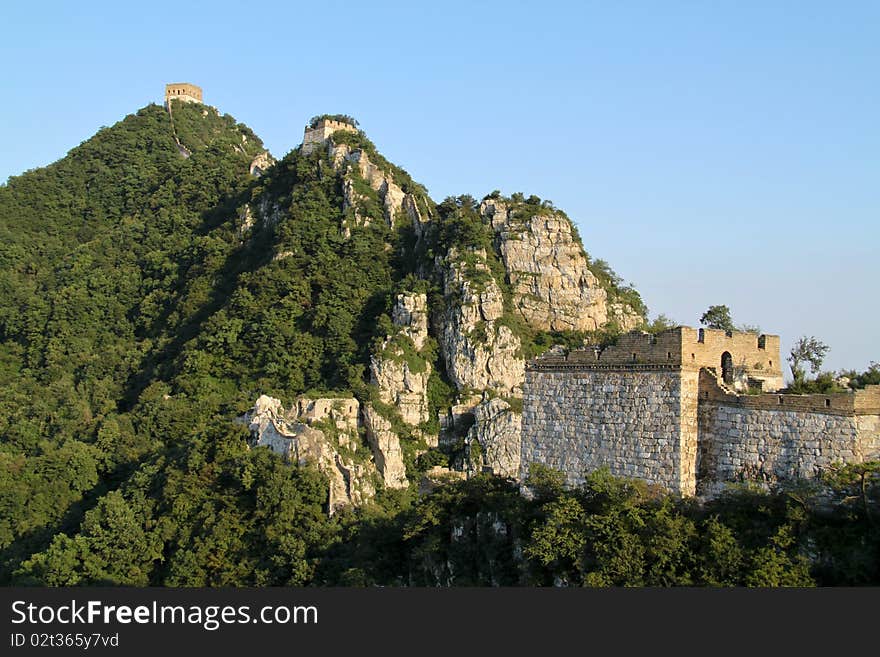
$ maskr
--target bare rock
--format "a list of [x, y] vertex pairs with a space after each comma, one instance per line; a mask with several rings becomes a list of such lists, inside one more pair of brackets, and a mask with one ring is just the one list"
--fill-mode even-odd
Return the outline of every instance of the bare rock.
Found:
[[425, 293], [406, 293], [398, 295], [391, 315], [395, 326], [395, 333], [386, 337], [378, 352], [371, 357], [371, 382], [378, 387], [381, 401], [397, 407], [404, 422], [412, 426], [417, 426], [427, 421], [429, 416], [427, 390], [432, 365], [417, 353], [423, 348], [428, 337], [427, 300]]
[[[291, 412], [285, 411], [280, 400], [262, 394], [256, 401], [253, 408], [240, 419], [251, 431], [253, 447], [267, 447], [290, 462], [298, 465], [313, 464], [329, 478], [328, 503], [331, 514], [345, 506], [362, 504], [374, 496], [375, 490], [371, 479], [377, 474], [375, 466], [371, 461], [357, 462], [351, 457], [343, 455], [326, 433], [312, 424], [319, 424], [326, 421], [334, 422], [337, 429], [340, 446], [357, 445], [357, 401], [353, 399], [338, 399], [298, 400]], [[355, 423], [351, 424], [352, 411]]]
[[489, 199], [481, 204], [480, 213], [489, 219], [497, 237], [501, 254], [514, 295], [514, 306], [529, 324], [539, 330], [594, 330], [607, 323], [608, 315], [606, 304], [607, 294], [589, 268], [582, 248], [575, 240], [571, 223], [564, 215], [550, 211], [525, 218], [518, 215], [502, 201]]
[[449, 377], [461, 392], [469, 394], [477, 390], [491, 389], [503, 394], [521, 395], [521, 388], [524, 376], [524, 361], [519, 354], [521, 345], [518, 337], [500, 321], [503, 314], [503, 298], [501, 290], [491, 275], [486, 259], [486, 252], [479, 249], [464, 255], [451, 248], [447, 258], [440, 263], [444, 277], [444, 292], [447, 299], [454, 299], [455, 303], [449, 303], [442, 321], [441, 336], [441, 349]]
[[467, 437], [480, 443], [482, 458], [482, 466], [490, 468], [495, 475], [517, 478], [520, 474], [521, 428], [522, 414], [513, 411], [509, 403], [501, 399], [496, 398], [480, 403], [472, 409], [476, 420]]
[[[275, 160], [268, 150], [257, 155], [251, 162], [249, 168], [250, 174], [256, 177], [260, 177], [270, 167], [275, 164]], [[242, 135], [243, 141], [247, 141], [245, 135]]]
[[404, 488], [408, 486], [408, 482], [399, 438], [393, 430], [390, 422], [379, 414], [371, 405], [365, 404], [363, 414], [367, 437], [373, 452], [376, 465], [387, 488]]
[[[343, 188], [344, 198], [344, 210], [352, 207], [357, 208], [358, 202], [362, 197], [355, 190], [351, 177], [356, 172], [378, 195], [383, 205], [384, 216], [388, 225], [392, 225], [399, 213], [404, 212], [412, 218], [412, 215], [404, 210], [404, 202], [407, 195], [395, 181], [391, 172], [385, 172], [369, 159], [369, 155], [360, 149], [354, 149], [346, 144], [335, 145], [330, 139], [328, 143], [328, 154], [335, 168], [344, 172], [345, 179]], [[369, 218], [362, 217], [356, 213], [359, 222], [363, 225], [369, 224]], [[417, 209], [414, 203], [410, 207]]]

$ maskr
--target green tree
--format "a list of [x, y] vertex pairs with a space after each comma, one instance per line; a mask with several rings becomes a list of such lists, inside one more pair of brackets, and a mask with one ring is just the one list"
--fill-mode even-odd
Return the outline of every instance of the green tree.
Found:
[[808, 364], [812, 373], [814, 374], [818, 373], [829, 347], [824, 343], [813, 336], [802, 336], [794, 344], [789, 354], [788, 358], [795, 383], [802, 383], [805, 378], [805, 371], [803, 365]]
[[736, 330], [732, 320], [729, 307], [725, 305], [714, 305], [709, 307], [705, 313], [700, 317], [700, 323], [712, 329], [731, 331]]

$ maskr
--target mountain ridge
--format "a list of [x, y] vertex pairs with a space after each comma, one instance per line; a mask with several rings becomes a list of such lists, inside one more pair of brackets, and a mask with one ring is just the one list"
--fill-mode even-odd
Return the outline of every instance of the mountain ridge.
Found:
[[[582, 269], [589, 263], [568, 217], [534, 197], [490, 195], [483, 203], [464, 195], [437, 204], [405, 170], [387, 161], [361, 131], [334, 134], [307, 156], [298, 148], [274, 163], [252, 130], [205, 105], [174, 102], [173, 115], [153, 104], [100, 131], [53, 165], [11, 178], [0, 190], [0, 404], [3, 408], [5, 516], [0, 525], [4, 582], [25, 576], [52, 580], [30, 556], [72, 548], [65, 537], [88, 534], [89, 518], [142, 498], [148, 524], [163, 525], [171, 512], [143, 487], [150, 478], [208, 477], [215, 496], [196, 495], [204, 509], [228, 503], [250, 518], [249, 490], [235, 461], [267, 463], [251, 446], [258, 440], [233, 422], [266, 394], [295, 405], [300, 398], [353, 398], [362, 403], [363, 415], [349, 441], [327, 422], [310, 427], [329, 459], [307, 486], [309, 509], [328, 509], [327, 485], [313, 487], [321, 477], [341, 477], [337, 490], [352, 490], [349, 471], [360, 472], [381, 499], [394, 492], [384, 484], [407, 481], [403, 494], [413, 494], [422, 473], [437, 465], [507, 468], [500, 462], [485, 462], [517, 441], [515, 416], [524, 359], [558, 339], [583, 340], [587, 334], [530, 326], [536, 307], [549, 304], [548, 290], [602, 293], [601, 279], [585, 270], [568, 282], [556, 272], [535, 288], [508, 280], [519, 249], [507, 249], [522, 226], [493, 227], [488, 208], [510, 207], [510, 215], [552, 218]], [[142, 565], [155, 578], [173, 582], [174, 554], [193, 559], [189, 541], [201, 531], [196, 511], [174, 522], [191, 534], [181, 544], [162, 537], [165, 567]], [[526, 232], [558, 242], [540, 219]], [[79, 463], [59, 476], [60, 463]], [[491, 412], [476, 407], [495, 398]], [[529, 273], [541, 279], [542, 264]]]

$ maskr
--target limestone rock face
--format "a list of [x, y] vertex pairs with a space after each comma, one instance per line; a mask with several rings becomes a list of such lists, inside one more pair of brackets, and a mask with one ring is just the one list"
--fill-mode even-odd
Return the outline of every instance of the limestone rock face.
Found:
[[285, 411], [280, 400], [262, 394], [241, 420], [251, 431], [253, 447], [264, 446], [279, 454], [292, 463], [300, 465], [311, 463], [328, 476], [331, 485], [328, 492], [330, 513], [334, 512], [345, 506], [362, 504], [376, 493], [371, 480], [377, 471], [372, 461], [359, 463], [349, 456], [344, 456], [324, 431], [312, 425], [326, 421], [333, 422], [338, 430], [339, 443], [351, 449], [357, 448], [357, 403], [356, 399], [335, 399], [299, 400], [291, 412]]
[[238, 227], [239, 236], [243, 238], [248, 234], [258, 222], [262, 222], [265, 226], [271, 226], [277, 224], [282, 215], [282, 211], [277, 202], [278, 201], [271, 201], [269, 197], [263, 197], [255, 207], [250, 204], [246, 204], [239, 212], [237, 227]]
[[243, 239], [246, 238], [253, 228], [260, 222], [265, 226], [273, 226], [279, 222], [282, 215], [282, 211], [277, 201], [273, 201], [268, 197], [263, 197], [255, 206], [249, 203], [242, 207], [238, 214], [238, 220], [236, 224], [239, 236]]
[[[345, 172], [343, 187], [344, 204], [343, 209], [356, 208], [362, 197], [356, 190], [351, 176], [354, 171], [378, 194], [383, 206], [384, 217], [388, 224], [392, 225], [399, 212], [403, 211], [413, 220], [412, 209], [418, 212], [415, 200], [411, 198], [408, 204], [411, 210], [404, 210], [404, 202], [408, 196], [394, 180], [392, 173], [386, 173], [371, 161], [366, 153], [359, 149], [353, 149], [347, 144], [336, 145], [328, 140], [328, 153], [335, 169]], [[369, 217], [362, 217], [355, 210], [355, 214], [360, 225], [368, 225]]]
[[444, 291], [446, 298], [451, 300], [442, 319], [441, 336], [441, 349], [449, 376], [460, 392], [470, 393], [481, 390], [491, 389], [505, 395], [520, 396], [524, 373], [524, 361], [518, 354], [521, 346], [519, 338], [506, 326], [500, 322], [503, 314], [503, 298], [501, 290], [493, 278], [487, 264], [485, 251], [478, 249], [468, 253], [465, 259], [454, 247], [439, 265], [443, 273]]
[[250, 206], [251, 205], [246, 205], [239, 211], [238, 221], [237, 225], [239, 236], [243, 236], [250, 232], [255, 223], [255, 218]]
[[481, 204], [480, 213], [491, 222], [514, 295], [514, 306], [529, 324], [538, 330], [595, 330], [605, 324], [608, 318], [606, 303], [607, 294], [589, 269], [582, 249], [574, 238], [571, 224], [567, 218], [556, 213], [535, 215], [527, 218], [519, 217], [501, 201], [489, 199]]
[[427, 306], [426, 294], [398, 294], [392, 315], [397, 333], [386, 338], [378, 353], [371, 356], [371, 381], [378, 387], [381, 401], [397, 407], [404, 422], [415, 427], [428, 420], [428, 399], [427, 394], [428, 380], [431, 373], [431, 365], [416, 353], [423, 348], [428, 337]]
[[403, 331], [413, 342], [417, 350], [422, 350], [428, 335], [427, 295], [423, 293], [414, 293], [410, 294], [398, 294], [395, 305], [392, 311], [392, 320], [396, 326], [402, 327]]
[[630, 331], [639, 327], [644, 323], [644, 318], [637, 313], [627, 304], [616, 302], [608, 303], [608, 319], [617, 323], [624, 332]]
[[623, 330], [634, 328], [642, 322], [642, 318], [625, 304], [609, 302], [605, 291], [594, 274], [590, 271], [585, 253], [575, 238], [571, 222], [562, 214], [551, 211], [526, 217], [520, 216], [503, 201], [495, 199], [486, 199], [480, 206], [481, 215], [491, 223], [513, 293], [515, 308], [532, 327], [541, 330], [568, 330], [591, 331], [600, 328], [608, 321], [617, 321]]
[[[251, 162], [249, 168], [250, 174], [259, 177], [270, 167], [275, 163], [275, 160], [268, 151], [264, 151], [257, 155]], [[243, 139], [246, 137], [242, 134]]]
[[403, 208], [411, 222], [417, 239], [422, 239], [431, 220], [431, 216], [430, 209], [424, 201], [411, 194], [406, 194], [403, 201]]
[[489, 466], [496, 475], [516, 478], [520, 476], [521, 426], [522, 415], [512, 410], [508, 402], [497, 398], [482, 402], [472, 409], [476, 422], [469, 431], [468, 438], [479, 443], [482, 455], [482, 466]]
[[406, 476], [406, 471], [399, 439], [392, 429], [391, 423], [379, 414], [371, 405], [366, 404], [363, 411], [364, 422], [367, 437], [374, 454], [376, 466], [384, 481], [386, 487], [393, 488], [406, 488], [409, 483]]

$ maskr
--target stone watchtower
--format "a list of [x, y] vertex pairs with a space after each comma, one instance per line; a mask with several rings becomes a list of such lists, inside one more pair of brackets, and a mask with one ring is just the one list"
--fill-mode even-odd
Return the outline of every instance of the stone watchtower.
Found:
[[327, 118], [321, 118], [314, 121], [305, 127], [302, 148], [303, 155], [307, 155], [313, 151], [321, 144], [323, 144], [334, 132], [343, 131], [358, 133], [358, 128], [354, 125], [348, 122]]
[[522, 477], [526, 477], [530, 463], [540, 463], [563, 471], [571, 484], [580, 484], [587, 472], [605, 466], [615, 475], [642, 479], [683, 495], [714, 494], [730, 481], [754, 481], [766, 484], [798, 477], [812, 477], [839, 462], [862, 462], [880, 457], [880, 385], [848, 393], [797, 395], [778, 391], [783, 386], [779, 336], [679, 327], [654, 335], [637, 331], [622, 335], [614, 345], [561, 353], [552, 351], [526, 364], [521, 451]]
[[165, 106], [168, 107], [171, 100], [176, 99], [185, 102], [192, 102], [203, 103], [203, 98], [202, 89], [198, 86], [188, 83], [172, 83], [165, 86]]

